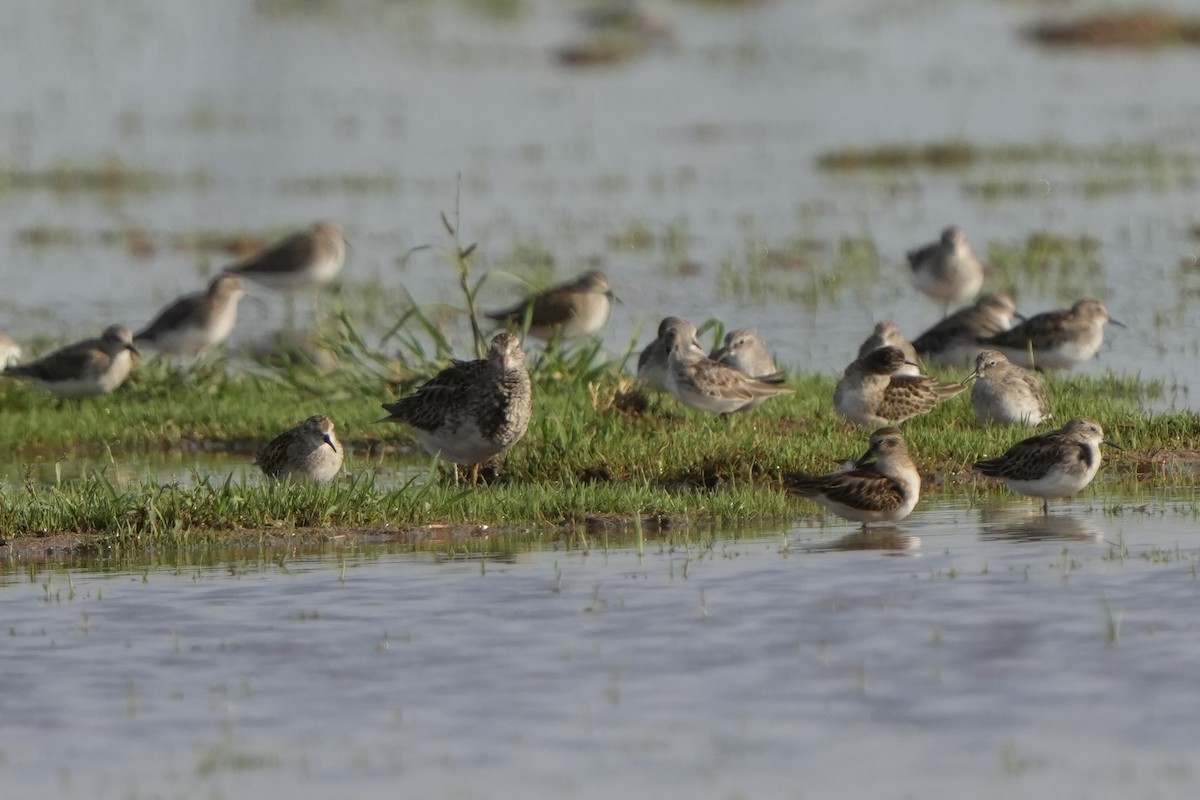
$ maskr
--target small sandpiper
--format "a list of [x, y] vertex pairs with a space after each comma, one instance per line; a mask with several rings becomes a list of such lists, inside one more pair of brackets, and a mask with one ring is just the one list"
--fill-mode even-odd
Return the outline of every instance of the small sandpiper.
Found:
[[919, 356], [937, 365], [947, 367], [969, 367], [973, 365], [978, 354], [983, 348], [977, 340], [1004, 332], [1012, 328], [1014, 319], [1024, 320], [1018, 313], [1011, 297], [1004, 293], [986, 293], [973, 305], [955, 312], [927, 330], [912, 343]]
[[762, 342], [753, 330], [742, 328], [727, 332], [721, 346], [713, 350], [709, 358], [737, 369], [751, 377], [763, 379], [782, 378], [780, 370]]
[[945, 383], [928, 376], [896, 375], [897, 371], [909, 361], [898, 347], [888, 345], [869, 352], [849, 365], [835, 388], [834, 405], [836, 411], [851, 422], [866, 427], [897, 424], [914, 416], [928, 412], [941, 402], [966, 390], [962, 383]]
[[28, 380], [60, 397], [78, 397], [108, 394], [122, 384], [128, 377], [134, 366], [134, 356], [139, 352], [133, 343], [131, 330], [123, 325], [112, 325], [105, 329], [100, 338], [83, 340], [55, 351], [31, 363], [9, 367], [1, 374]]
[[[673, 334], [685, 321], [675, 317], [666, 317], [660, 323], [656, 337], [641, 353], [638, 360], [637, 377], [647, 388], [661, 392], [667, 392], [666, 381], [668, 360], [673, 340]], [[696, 343], [697, 351], [703, 352]]]
[[939, 241], [906, 253], [912, 272], [912, 282], [917, 289], [928, 296], [943, 303], [945, 315], [950, 305], [970, 301], [981, 290], [984, 278], [983, 266], [973, 252], [962, 229], [952, 225], [944, 230]]
[[872, 333], [860, 346], [857, 357], [861, 358], [872, 351], [888, 345], [900, 348], [908, 361], [895, 374], [900, 375], [920, 376], [920, 369], [917, 364], [918, 358], [917, 353], [913, 345], [905, 336], [898, 325], [892, 321], [883, 321], [876, 324]]
[[322, 286], [333, 281], [343, 267], [346, 254], [346, 244], [341, 226], [333, 221], [320, 221], [308, 231], [294, 234], [282, 240], [264, 252], [225, 270], [275, 290], [292, 291]]
[[572, 281], [560, 284], [526, 298], [512, 307], [487, 314], [488, 318], [514, 328], [520, 328], [528, 322], [528, 334], [545, 342], [556, 335], [565, 340], [583, 338], [599, 332], [607, 323], [615, 297], [605, 274], [598, 270], [591, 270]]
[[6, 334], [0, 332], [0, 371], [7, 367], [16, 365], [20, 360], [22, 356], [22, 348], [11, 338]]
[[379, 421], [401, 422], [409, 427], [427, 453], [461, 465], [473, 466], [482, 464], [512, 446], [525, 434], [531, 416], [531, 385], [520, 340], [512, 333], [503, 331], [493, 336], [487, 358], [470, 361], [457, 361], [401, 400], [383, 405], [390, 415]]
[[1011, 361], [1026, 368], [1059, 369], [1070, 369], [1094, 357], [1103, 343], [1104, 325], [1108, 323], [1122, 327], [1126, 326], [1111, 317], [1103, 303], [1093, 298], [1078, 300], [1069, 310], [1056, 310], [1035, 315], [1010, 330], [977, 340], [983, 347], [1002, 351]]
[[920, 476], [909, 454], [901, 431], [893, 426], [877, 429], [871, 436], [868, 452], [850, 469], [818, 476], [787, 474], [782, 478], [789, 493], [811, 499], [842, 517], [860, 523], [866, 528], [869, 524], [897, 522], [908, 516], [918, 502], [921, 485]]
[[723, 415], [754, 408], [762, 401], [772, 396], [794, 391], [781, 385], [783, 378], [775, 376], [765, 379], [751, 377], [738, 369], [708, 358], [695, 340], [696, 328], [691, 323], [682, 322], [667, 334], [671, 342], [666, 383], [667, 390], [684, 405], [695, 410]]
[[334, 432], [334, 424], [328, 416], [316, 415], [310, 417], [297, 426], [279, 435], [257, 453], [255, 463], [269, 477], [281, 480], [291, 477], [323, 484], [332, 481], [342, 467], [345, 452]]
[[971, 389], [971, 402], [976, 415], [983, 423], [1010, 426], [1035, 426], [1051, 417], [1048, 394], [1042, 381], [1035, 375], [1014, 364], [999, 350], [983, 350], [977, 357], [975, 370], [963, 382], [975, 381]]
[[206, 291], [182, 296], [159, 313], [153, 321], [134, 336], [135, 345], [149, 347], [171, 355], [200, 357], [227, 338], [236, 323], [238, 303], [245, 293], [242, 280], [238, 275], [223, 272], [213, 280]]
[[1043, 499], [1043, 513], [1048, 513], [1048, 499], [1072, 496], [1091, 483], [1101, 464], [1100, 443], [1121, 449], [1118, 445], [1106, 438], [1099, 423], [1087, 418], [1076, 418], [1068, 422], [1063, 428], [1028, 438], [1017, 443], [1001, 456], [976, 462], [973, 469], [988, 477], [1000, 478], [1012, 490], [1018, 493]]

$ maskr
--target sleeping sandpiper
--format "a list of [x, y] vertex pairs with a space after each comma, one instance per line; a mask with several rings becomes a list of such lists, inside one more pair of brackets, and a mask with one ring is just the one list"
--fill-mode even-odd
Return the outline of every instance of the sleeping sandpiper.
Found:
[[310, 417], [297, 426], [279, 435], [257, 453], [255, 463], [268, 477], [283, 480], [289, 477], [316, 482], [322, 484], [331, 482], [343, 465], [344, 451], [334, 431], [334, 423], [326, 416], [316, 415]]
[[939, 241], [907, 253], [912, 275], [912, 282], [917, 289], [931, 298], [942, 302], [945, 315], [950, 305], [968, 301], [977, 295], [982, 287], [984, 276], [983, 266], [972, 251], [963, 230], [955, 225], [944, 230]]
[[526, 432], [531, 413], [531, 384], [525, 361], [525, 353], [518, 338], [511, 333], [504, 331], [494, 335], [486, 358], [472, 361], [457, 361], [401, 400], [383, 405], [390, 415], [379, 421], [401, 422], [409, 427], [427, 453], [461, 465], [475, 466], [483, 463], [515, 444]]
[[695, 340], [696, 327], [686, 322], [682, 322], [667, 334], [672, 346], [669, 354], [666, 384], [667, 390], [684, 405], [695, 410], [724, 415], [754, 408], [763, 400], [775, 395], [793, 392], [790, 388], [780, 385], [783, 379], [775, 376], [767, 379], [754, 378], [735, 368], [708, 358]]
[[1014, 319], [1025, 319], [1017, 313], [1011, 297], [1004, 293], [985, 293], [975, 304], [955, 312], [927, 330], [913, 342], [914, 348], [920, 357], [940, 366], [951, 367], [971, 367], [982, 347], [977, 340], [1008, 331], [1013, 325]]
[[978, 354], [975, 369], [963, 383], [974, 381], [971, 391], [972, 406], [977, 417], [985, 424], [1035, 426], [1050, 418], [1049, 398], [1045, 386], [1037, 376], [1012, 363], [1002, 352], [994, 350], [984, 350]]
[[1091, 483], [1101, 464], [1100, 443], [1122, 449], [1105, 437], [1100, 424], [1088, 418], [1076, 418], [1068, 422], [1063, 428], [1028, 438], [1017, 443], [1001, 456], [976, 462], [973, 469], [986, 476], [1001, 479], [1015, 492], [1043, 499], [1043, 513], [1048, 513], [1048, 499], [1072, 496]]
[[171, 355], [200, 357], [227, 338], [236, 323], [238, 302], [245, 293], [242, 280], [238, 275], [223, 272], [213, 280], [206, 291], [182, 296], [159, 313], [153, 321], [135, 335], [134, 342], [139, 346], [146, 346]]
[[503, 310], [487, 313], [488, 318], [514, 328], [522, 328], [527, 322], [529, 335], [545, 341], [556, 335], [565, 340], [582, 338], [599, 332], [608, 321], [614, 299], [607, 276], [599, 270], [592, 270], [572, 281], [554, 286], [544, 291], [527, 297], [515, 305]]
[[1070, 309], [1046, 312], [1033, 316], [1010, 330], [977, 340], [984, 348], [1000, 350], [1014, 363], [1027, 368], [1058, 369], [1070, 369], [1094, 357], [1103, 343], [1104, 326], [1107, 322], [1124, 328], [1123, 323], [1111, 318], [1103, 303], [1093, 298], [1085, 298], [1075, 303]]
[[138, 352], [132, 340], [132, 332], [124, 325], [112, 325], [105, 329], [100, 338], [83, 340], [55, 351], [31, 363], [9, 367], [1, 374], [28, 380], [61, 397], [78, 397], [109, 394], [126, 380], [134, 366], [134, 357]]
[[945, 383], [928, 376], [896, 375], [897, 371], [909, 361], [898, 347], [888, 345], [872, 351], [851, 363], [845, 370], [834, 391], [834, 408], [841, 416], [858, 425], [869, 427], [899, 423], [912, 417], [932, 410], [937, 404], [966, 390], [966, 386], [959, 383]]
[[918, 357], [914, 346], [905, 336], [898, 325], [892, 321], [883, 321], [876, 324], [872, 334], [860, 345], [858, 355], [859, 359], [872, 351], [888, 345], [900, 348], [908, 361], [895, 374], [900, 375], [920, 376], [920, 369], [917, 363]]
[[908, 516], [918, 502], [921, 485], [920, 476], [909, 454], [901, 431], [893, 427], [883, 427], [872, 433], [868, 452], [850, 469], [818, 476], [787, 474], [782, 478], [789, 493], [811, 499], [842, 517], [861, 523], [865, 529], [870, 523], [895, 522]]

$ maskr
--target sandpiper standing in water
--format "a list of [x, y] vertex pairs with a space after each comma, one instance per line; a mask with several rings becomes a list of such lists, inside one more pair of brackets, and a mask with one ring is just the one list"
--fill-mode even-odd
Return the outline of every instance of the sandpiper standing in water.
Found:
[[279, 435], [257, 453], [255, 463], [268, 477], [283, 480], [289, 477], [311, 481], [322, 484], [331, 482], [343, 465], [344, 451], [334, 432], [334, 425], [328, 416], [316, 415], [310, 417], [299, 425]]
[[542, 292], [527, 297], [515, 305], [503, 310], [488, 313], [487, 318], [518, 329], [528, 322], [528, 334], [545, 342], [555, 335], [565, 340], [582, 338], [599, 332], [607, 323], [615, 297], [605, 274], [598, 270], [591, 270], [572, 281], [556, 285]]
[[1070, 309], [1045, 312], [1031, 317], [1010, 330], [977, 340], [983, 347], [1002, 351], [1012, 361], [1026, 368], [1059, 369], [1070, 369], [1094, 357], [1103, 343], [1104, 326], [1107, 322], [1120, 327], [1126, 326], [1111, 317], [1103, 303], [1093, 297], [1078, 300]]
[[668, 334], [671, 341], [666, 382], [667, 390], [684, 405], [695, 410], [723, 415], [754, 408], [762, 401], [772, 396], [794, 391], [781, 384], [783, 378], [773, 376], [768, 379], [754, 378], [735, 368], [708, 358], [695, 340], [696, 327], [689, 323], [683, 322]]
[[61, 397], [78, 397], [108, 394], [122, 384], [128, 377], [134, 366], [134, 357], [138, 352], [133, 342], [130, 329], [122, 325], [112, 325], [105, 329], [100, 338], [83, 340], [55, 351], [31, 363], [9, 367], [1, 374], [28, 380]]
[[860, 359], [872, 351], [888, 345], [898, 347], [904, 354], [908, 361], [894, 374], [915, 376], [920, 375], [920, 369], [917, 363], [918, 356], [913, 344], [907, 339], [897, 324], [892, 321], [881, 321], [875, 325], [873, 332], [860, 346], [858, 353]]
[[782, 478], [789, 493], [811, 499], [846, 519], [862, 523], [864, 528], [872, 523], [895, 522], [907, 517], [918, 502], [921, 485], [920, 476], [908, 452], [902, 432], [893, 426], [877, 429], [871, 436], [868, 451], [851, 469], [818, 476], [787, 474]]
[[941, 402], [966, 390], [961, 383], [945, 383], [928, 376], [897, 375], [898, 370], [908, 362], [903, 352], [897, 347], [888, 345], [869, 352], [849, 365], [835, 388], [833, 401], [835, 409], [841, 416], [858, 425], [868, 427], [900, 423], [914, 416], [928, 412]]
[[310, 289], [318, 289], [333, 281], [341, 271], [346, 257], [346, 242], [342, 228], [338, 223], [330, 221], [317, 222], [309, 231], [293, 234], [274, 245], [262, 253], [225, 270], [274, 290], [286, 292], [286, 328], [293, 327], [295, 312], [295, 292]]
[[457, 361], [401, 400], [383, 405], [390, 415], [379, 421], [401, 422], [409, 427], [427, 453], [461, 465], [476, 466], [484, 463], [513, 445], [525, 434], [531, 414], [531, 385], [520, 340], [512, 333], [503, 331], [493, 336], [487, 358], [471, 361]]
[[1017, 312], [1011, 297], [1004, 293], [985, 293], [975, 304], [955, 312], [927, 330], [912, 343], [919, 356], [937, 365], [948, 367], [969, 367], [973, 365], [978, 354], [983, 349], [978, 340], [1004, 332], [1012, 328], [1014, 319], [1024, 320]]
[[182, 296], [159, 313], [152, 322], [134, 336], [135, 344], [152, 348], [171, 355], [201, 357], [209, 350], [224, 341], [230, 334], [236, 322], [238, 303], [245, 293], [242, 279], [233, 273], [222, 273], [213, 280], [206, 291]]
[[917, 289], [931, 298], [943, 303], [944, 314], [948, 313], [950, 305], [970, 301], [981, 290], [984, 278], [984, 268], [973, 252], [962, 229], [952, 225], [943, 231], [939, 241], [908, 252], [907, 256], [911, 269], [913, 284]]
[[1048, 499], [1069, 497], [1077, 493], [1092, 481], [1101, 464], [1100, 443], [1121, 449], [1118, 445], [1106, 438], [1099, 423], [1087, 418], [1071, 419], [1062, 429], [1034, 436], [1018, 442], [1001, 456], [976, 462], [973, 468], [983, 475], [1003, 480], [1010, 489], [1018, 493], [1043, 499], [1043, 513], [1048, 513]]
[[1051, 417], [1048, 395], [1045, 386], [1037, 376], [1012, 363], [1003, 353], [995, 350], [984, 350], [978, 354], [975, 369], [963, 383], [974, 381], [971, 391], [971, 400], [976, 416], [986, 424], [1035, 426]]

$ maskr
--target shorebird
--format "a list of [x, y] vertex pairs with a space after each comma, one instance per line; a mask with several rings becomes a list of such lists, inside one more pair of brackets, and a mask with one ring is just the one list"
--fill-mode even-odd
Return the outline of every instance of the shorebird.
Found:
[[546, 341], [556, 334], [564, 340], [579, 339], [599, 332], [608, 321], [614, 299], [607, 276], [602, 271], [592, 270], [572, 281], [556, 285], [542, 292], [527, 297], [512, 307], [499, 311], [487, 313], [487, 318], [518, 329], [528, 323], [528, 335]]
[[1048, 394], [1042, 381], [1035, 375], [1014, 364], [1001, 352], [994, 350], [984, 350], [978, 354], [974, 371], [964, 380], [964, 384], [974, 380], [971, 390], [971, 400], [976, 416], [986, 424], [1035, 426], [1051, 417]]
[[4, 333], [0, 333], [0, 370], [10, 366], [14, 366], [19, 362], [22, 355], [22, 348], [12, 339]]
[[461, 465], [475, 466], [483, 463], [515, 444], [526, 432], [531, 412], [531, 384], [521, 343], [515, 335], [503, 330], [493, 338], [486, 358], [472, 361], [457, 361], [401, 400], [383, 405], [390, 415], [378, 421], [402, 422], [409, 427], [427, 453]]
[[1105, 306], [1093, 297], [1078, 300], [1069, 310], [1057, 310], [1034, 315], [1010, 330], [976, 340], [984, 348], [1000, 350], [1014, 363], [1027, 368], [1058, 369], [1070, 369], [1090, 359], [1096, 355], [1103, 342], [1104, 324], [1109, 323], [1122, 327], [1126, 326], [1111, 317]]
[[331, 221], [322, 221], [315, 224], [309, 231], [297, 233], [287, 237], [260, 254], [225, 270], [275, 290], [291, 291], [322, 286], [331, 282], [343, 268], [346, 252], [346, 245], [341, 225]]
[[[660, 323], [656, 338], [643, 350], [638, 359], [637, 378], [649, 388], [661, 392], [666, 392], [667, 364], [673, 340], [672, 335], [682, 324], [690, 324], [678, 318], [666, 317]], [[704, 354], [693, 338], [692, 343], [700, 354]]]
[[279, 435], [257, 453], [255, 463], [269, 477], [281, 480], [291, 477], [323, 484], [332, 481], [343, 465], [344, 451], [334, 432], [334, 423], [326, 416], [316, 415], [310, 417], [295, 427]]
[[899, 347], [908, 361], [894, 374], [916, 376], [920, 375], [920, 369], [917, 363], [918, 357], [914, 346], [905, 336], [897, 324], [892, 321], [883, 321], [876, 324], [872, 334], [860, 346], [857, 357], [861, 358], [872, 351], [888, 345]]
[[959, 383], [945, 383], [928, 376], [896, 375], [897, 371], [908, 362], [904, 354], [898, 347], [888, 345], [872, 351], [851, 363], [845, 370], [834, 391], [834, 408], [841, 416], [858, 425], [869, 427], [899, 423], [912, 417], [932, 410], [937, 404], [966, 390], [966, 386]]
[[865, 529], [870, 523], [895, 522], [908, 516], [918, 502], [921, 484], [919, 473], [910, 457], [901, 431], [893, 427], [883, 427], [872, 434], [868, 451], [851, 469], [818, 476], [808, 476], [794, 473], [784, 475], [783, 482], [789, 493], [811, 499], [842, 517], [862, 524]]
[[134, 356], [139, 352], [133, 343], [131, 330], [122, 325], [112, 325], [105, 329], [100, 338], [83, 340], [55, 351], [31, 363], [8, 367], [2, 374], [28, 380], [60, 397], [76, 397], [109, 394], [126, 380], [134, 366]]
[[206, 291], [182, 296], [159, 313], [152, 322], [134, 336], [135, 344], [152, 348], [171, 355], [199, 357], [226, 339], [235, 325], [238, 303], [245, 293], [242, 280], [238, 275], [223, 272], [213, 280]]
[[748, 329], [736, 329], [726, 333], [722, 345], [711, 352], [709, 358], [737, 369], [751, 377], [770, 380], [783, 377], [775, 362], [755, 332]]
[[695, 410], [724, 415], [754, 408], [762, 401], [772, 396], [794, 391], [781, 385], [782, 377], [773, 376], [769, 379], [754, 378], [735, 368], [708, 358], [695, 340], [696, 327], [686, 322], [682, 322], [667, 334], [671, 342], [666, 381], [667, 390], [684, 405]]
[[1105, 437], [1100, 424], [1088, 418], [1076, 418], [1068, 422], [1063, 428], [1028, 438], [1017, 443], [1001, 456], [976, 462], [973, 468], [985, 476], [1002, 479], [1010, 489], [1018, 493], [1043, 499], [1043, 513], [1048, 513], [1048, 499], [1073, 496], [1092, 481], [1101, 464], [1100, 443], [1122, 449]]
[[912, 343], [919, 357], [941, 366], [954, 367], [968, 367], [973, 365], [978, 354], [982, 348], [978, 340], [1004, 332], [1012, 328], [1014, 319], [1024, 320], [1017, 312], [1011, 297], [1004, 293], [986, 293], [973, 305], [955, 312], [927, 330]]
[[907, 257], [911, 268], [913, 284], [917, 289], [931, 298], [942, 302], [946, 314], [950, 305], [970, 300], [981, 290], [984, 277], [983, 267], [971, 249], [963, 230], [955, 225], [944, 230], [939, 241], [908, 252]]

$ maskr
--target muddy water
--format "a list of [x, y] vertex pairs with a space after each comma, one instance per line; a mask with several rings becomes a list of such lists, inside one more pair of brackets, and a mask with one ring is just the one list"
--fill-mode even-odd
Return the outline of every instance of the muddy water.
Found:
[[[617, 350], [668, 313], [760, 327], [784, 362], [798, 368], [840, 370], [876, 318], [893, 317], [914, 334], [935, 320], [941, 310], [906, 285], [902, 255], [953, 222], [965, 227], [980, 250], [1023, 243], [1036, 230], [1099, 242], [1093, 265], [1036, 267], [1003, 281], [1029, 313], [1063, 305], [1086, 293], [1102, 296], [1130, 329], [1114, 332], [1092, 371], [1113, 370], [1166, 380], [1171, 391], [1155, 404], [1186, 403], [1200, 355], [1194, 345], [1197, 167], [1193, 51], [1055, 54], [1025, 44], [1017, 31], [1043, 13], [1036, 3], [776, 3], [742, 9], [665, 4], [674, 37], [639, 60], [604, 68], [573, 70], [559, 66], [552, 53], [583, 35], [572, 6], [532, 0], [511, 17], [482, 13], [471, 3], [210, 2], [124, 2], [99, 9], [66, 2], [15, 2], [6, 12], [0, 68], [23, 77], [0, 100], [0, 161], [19, 172], [118, 162], [169, 181], [152, 192], [13, 188], [0, 192], [0, 276], [6, 281], [0, 324], [17, 335], [61, 338], [94, 332], [116, 318], [140, 325], [177, 292], [198, 287], [228, 257], [177, 247], [175, 237], [205, 230], [279, 231], [329, 216], [345, 222], [353, 249], [345, 280], [398, 307], [407, 289], [421, 304], [461, 306], [452, 269], [433, 251], [398, 266], [397, 257], [413, 244], [449, 244], [437, 215], [453, 208], [456, 175], [461, 175], [463, 236], [480, 244], [477, 268], [566, 277], [596, 259], [626, 298], [604, 337]], [[984, 146], [1055, 143], [1084, 148], [1142, 147], [1185, 160], [1132, 169], [1090, 158], [983, 164], [968, 170], [833, 174], [816, 168], [819, 154], [841, 146], [948, 140]], [[844, 236], [872, 242], [879, 260], [841, 285], [830, 278]], [[245, 344], [279, 323], [283, 312], [245, 314], [233, 342]], [[522, 286], [499, 277], [483, 289], [484, 307], [509, 302]], [[134, 228], [147, 232], [152, 247], [135, 252], [105, 234]], [[38, 247], [26, 234], [38, 228], [65, 229], [70, 243]], [[798, 259], [769, 258], [800, 238], [822, 245]], [[980, 192], [979, 185], [1037, 185], [1035, 192]], [[749, 263], [773, 262], [745, 291]], [[449, 328], [460, 343], [468, 332], [461, 319]], [[637, 228], [650, 234], [647, 247], [627, 235]]]
[[851, 526], [801, 527], [763, 538], [693, 537], [633, 550], [545, 549], [487, 561], [438, 560], [429, 555], [358, 551], [129, 573], [21, 569], [0, 579], [0, 606], [5, 622], [0, 777], [13, 796], [444, 797], [849, 797], [1187, 797], [1198, 791], [1194, 665], [1200, 655], [1194, 618], [1200, 591], [1193, 497], [1124, 501], [1095, 498], [1059, 507], [1048, 521], [1023, 509], [944, 507], [922, 510], [899, 529], [863, 539]]

